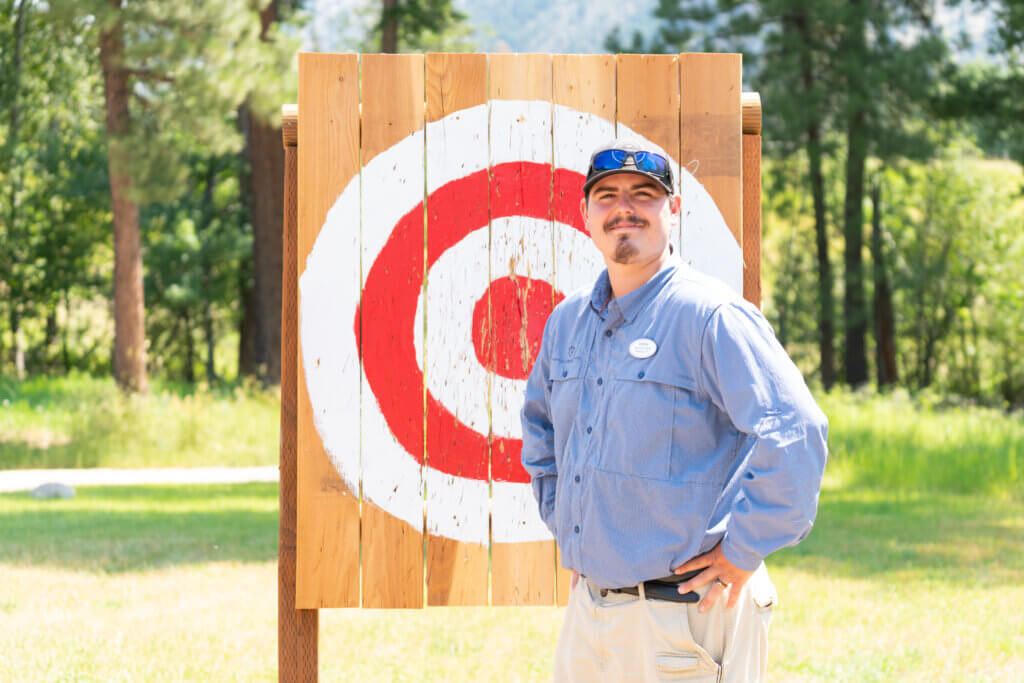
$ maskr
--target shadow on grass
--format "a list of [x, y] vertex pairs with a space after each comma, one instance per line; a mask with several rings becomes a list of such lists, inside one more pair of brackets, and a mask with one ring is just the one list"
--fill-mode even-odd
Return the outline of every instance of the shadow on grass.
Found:
[[[108, 572], [113, 573], [217, 561], [272, 562], [277, 555], [278, 487], [274, 482], [230, 485], [119, 487], [85, 487], [70, 501], [35, 501], [23, 493], [0, 495], [0, 563]], [[1024, 582], [1024, 503], [950, 494], [895, 494], [872, 488], [823, 491], [816, 526], [801, 545], [775, 553], [769, 560], [771, 567], [789, 567], [823, 576], [876, 578], [887, 577], [894, 582], [935, 578], [969, 587]]]
[[0, 494], [0, 563], [50, 567], [114, 573], [208, 562], [264, 562], [276, 559], [278, 534], [278, 488], [276, 482], [229, 485], [114, 487], [82, 487], [72, 500], [35, 501], [25, 493]]
[[770, 560], [771, 566], [783, 566], [840, 577], [873, 577], [892, 573], [894, 580], [940, 578], [944, 581], [979, 586], [994, 583], [1017, 583], [1024, 580], [1024, 503], [976, 496], [920, 493], [892, 493], [871, 489], [823, 491], [816, 523], [811, 535], [797, 546], [775, 553]]

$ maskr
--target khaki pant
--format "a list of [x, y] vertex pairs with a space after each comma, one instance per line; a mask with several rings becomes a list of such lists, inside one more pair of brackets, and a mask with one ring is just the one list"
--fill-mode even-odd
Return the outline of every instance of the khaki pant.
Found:
[[[571, 593], [555, 657], [554, 680], [558, 682], [625, 681], [671, 681], [748, 683], [765, 680], [767, 635], [773, 605], [776, 601], [775, 590], [762, 564], [745, 585], [737, 603], [732, 609], [725, 609], [727, 591], [707, 613], [698, 612], [697, 605], [646, 599], [640, 587], [641, 596], [608, 592], [604, 598], [589, 580], [581, 578]], [[702, 597], [708, 589], [707, 585], [696, 590]]]

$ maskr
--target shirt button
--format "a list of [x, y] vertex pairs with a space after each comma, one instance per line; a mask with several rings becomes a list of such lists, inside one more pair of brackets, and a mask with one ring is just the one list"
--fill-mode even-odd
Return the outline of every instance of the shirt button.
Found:
[[597, 380], [597, 384], [600, 385], [604, 384], [603, 383], [603, 379], [602, 378], [598, 378]]
[[592, 431], [592, 427], [588, 426], [586, 430], [586, 431], [589, 435]]
[[612, 335], [612, 331], [610, 330], [606, 330], [605, 335], [607, 337], [611, 337]]
[[644, 379], [645, 374], [642, 370], [638, 374], [638, 378], [642, 379], [643, 377]]
[[577, 524], [575, 527], [574, 525], [574, 531], [575, 533], [579, 533], [580, 532], [580, 528]]
[[582, 480], [581, 479], [580, 475], [575, 475], [574, 480], [577, 484], [578, 483]]

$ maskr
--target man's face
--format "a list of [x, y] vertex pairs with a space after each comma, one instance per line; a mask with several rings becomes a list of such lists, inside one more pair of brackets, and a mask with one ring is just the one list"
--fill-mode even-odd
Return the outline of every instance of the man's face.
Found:
[[669, 196], [661, 185], [645, 176], [633, 173], [617, 173], [602, 178], [591, 189], [588, 196], [581, 200], [581, 211], [585, 225], [595, 244], [609, 264], [636, 265], [646, 264], [660, 257], [668, 247], [670, 230], [676, 224], [680, 203], [679, 195]]

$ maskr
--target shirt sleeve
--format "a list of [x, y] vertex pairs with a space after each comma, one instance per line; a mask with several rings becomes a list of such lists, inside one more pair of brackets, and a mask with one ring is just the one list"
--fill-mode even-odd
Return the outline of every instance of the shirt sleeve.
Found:
[[554, 508], [557, 477], [557, 468], [554, 447], [554, 431], [550, 409], [551, 386], [549, 378], [550, 374], [549, 325], [546, 325], [542, 338], [542, 344], [526, 385], [524, 404], [521, 411], [522, 440], [521, 463], [531, 478], [533, 492], [539, 506], [540, 516], [551, 532], [555, 534]]
[[821, 481], [827, 455], [827, 419], [814, 400], [801, 375], [773, 333], [769, 323], [757, 309], [744, 301], [720, 305], [711, 316], [702, 337], [700, 379], [703, 389], [720, 410], [726, 413], [737, 430], [754, 437], [754, 444], [745, 462], [740, 465], [741, 486], [732, 507], [721, 547], [726, 558], [737, 567], [751, 572], [770, 552], [800, 542], [809, 533], [816, 514]]

